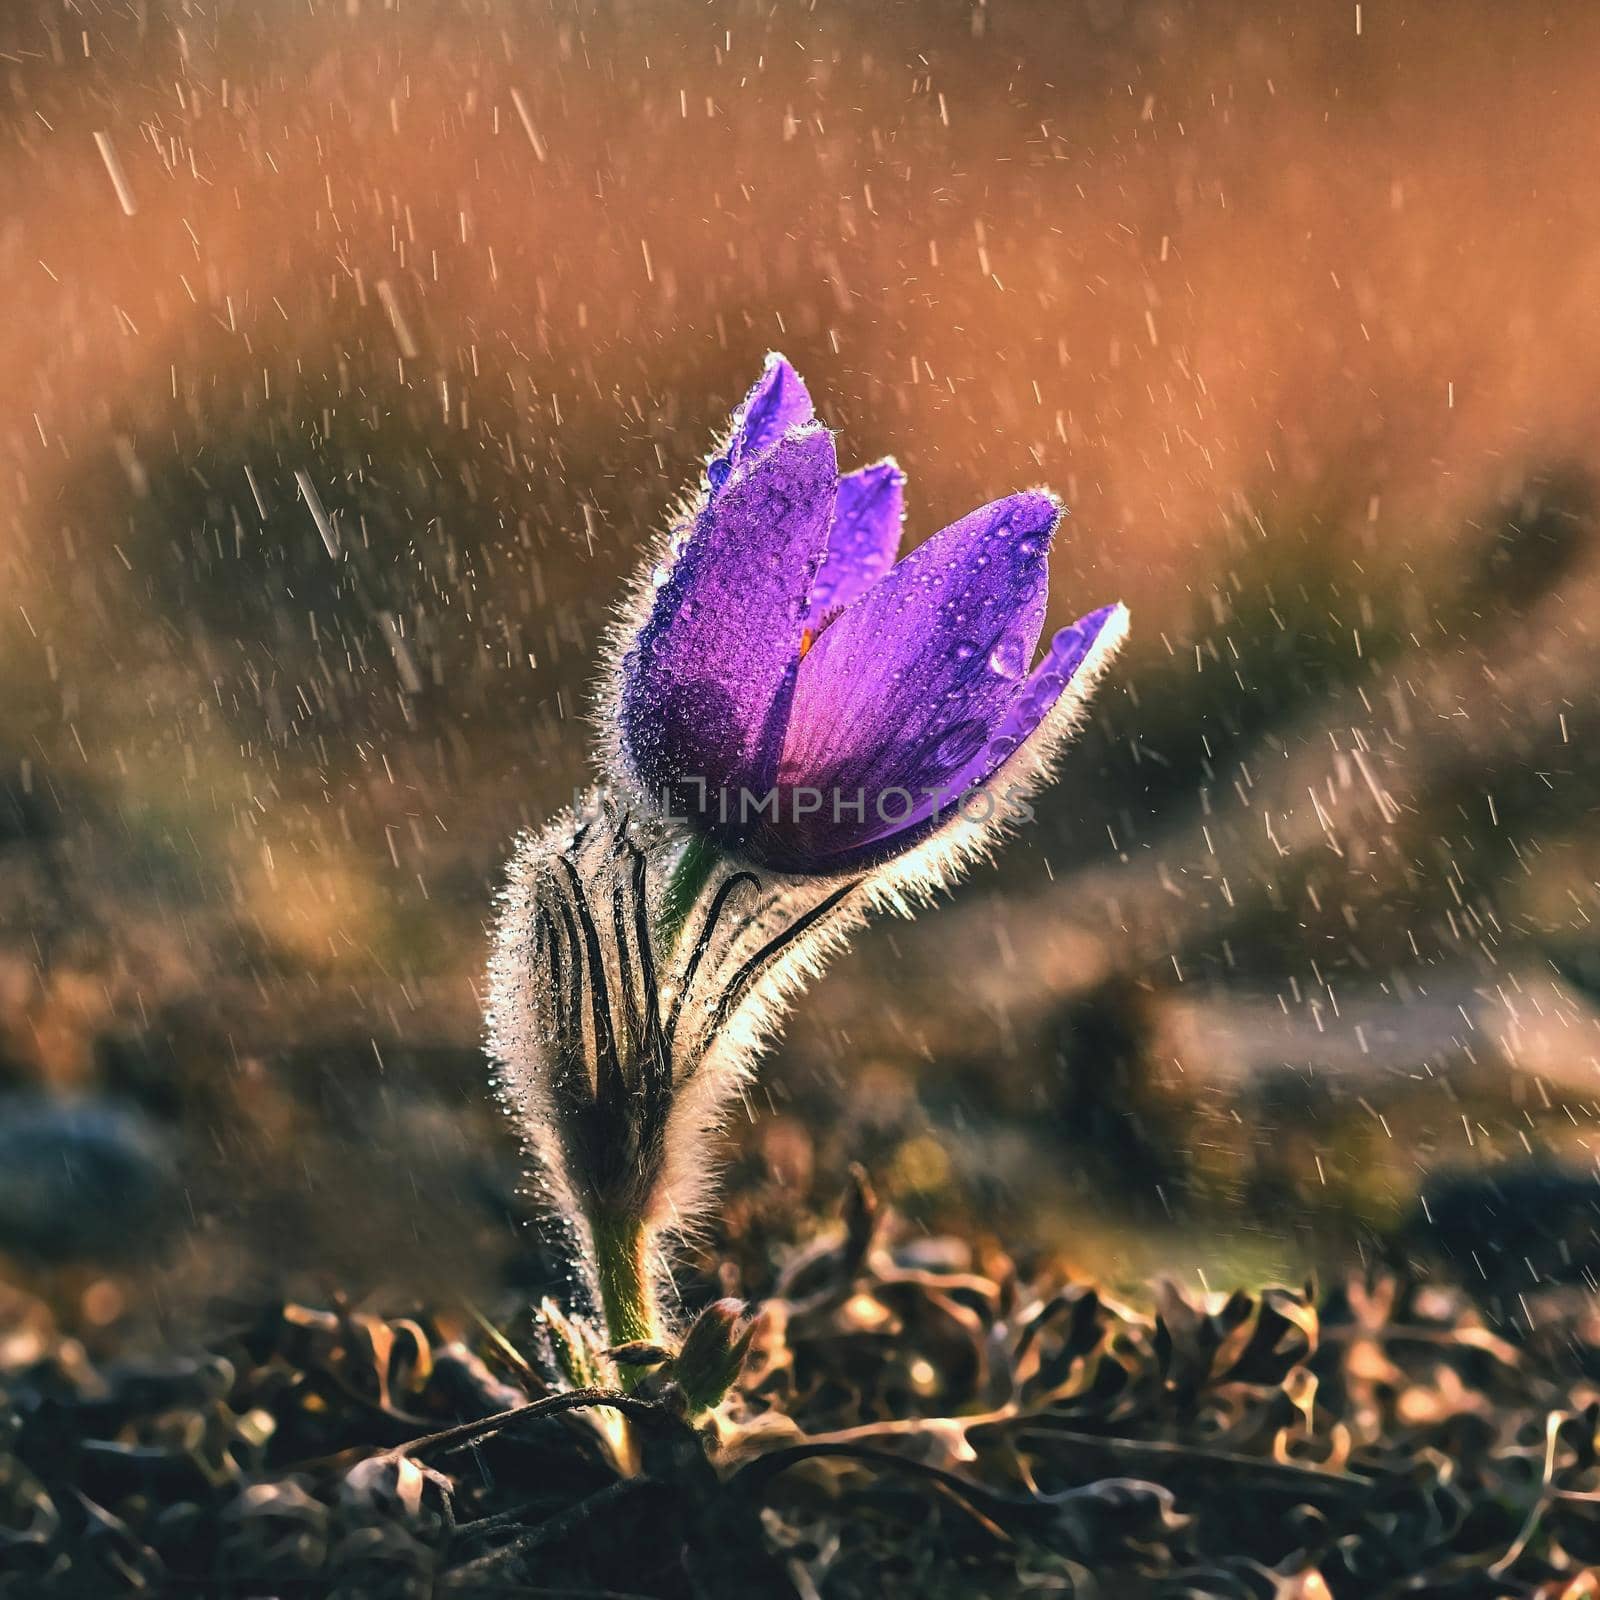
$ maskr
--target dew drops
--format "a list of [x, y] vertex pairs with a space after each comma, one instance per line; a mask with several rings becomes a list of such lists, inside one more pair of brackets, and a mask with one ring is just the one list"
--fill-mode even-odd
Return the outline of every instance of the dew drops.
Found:
[[1004, 759], [1014, 752], [1019, 742], [1016, 738], [1008, 735], [1000, 735], [989, 742], [986, 753], [991, 758], [997, 761]]
[[969, 641], [961, 640], [954, 645], [951, 653], [956, 660], [964, 662], [973, 658], [977, 653], [977, 646]]
[[1066, 683], [1066, 679], [1061, 673], [1046, 672], [1040, 674], [1027, 685], [1017, 702], [1018, 709], [1027, 718], [1036, 719], [1044, 715], [1054, 703]]
[[1007, 678], [1019, 678], [1025, 666], [1025, 653], [1022, 639], [1010, 635], [996, 644], [989, 657], [989, 668], [998, 675]]

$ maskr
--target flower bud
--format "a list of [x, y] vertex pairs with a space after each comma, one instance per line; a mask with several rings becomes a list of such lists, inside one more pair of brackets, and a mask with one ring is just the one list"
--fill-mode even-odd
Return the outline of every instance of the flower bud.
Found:
[[688, 1332], [675, 1363], [674, 1375], [692, 1413], [718, 1405], [741, 1373], [758, 1321], [745, 1318], [745, 1304], [732, 1298], [716, 1301], [704, 1310]]

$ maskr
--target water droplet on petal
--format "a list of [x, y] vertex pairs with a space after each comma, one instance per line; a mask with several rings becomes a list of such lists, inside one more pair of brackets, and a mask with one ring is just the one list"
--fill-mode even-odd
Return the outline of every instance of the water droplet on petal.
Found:
[[989, 666], [997, 675], [1008, 678], [1016, 678], [1021, 676], [1025, 664], [1024, 649], [1021, 639], [1013, 636], [1003, 639], [995, 645], [989, 657]]
[[997, 761], [1002, 760], [1015, 751], [1019, 742], [1016, 738], [1006, 735], [1001, 735], [990, 741], [986, 753], [992, 759]]
[[954, 645], [952, 652], [955, 659], [959, 661], [968, 661], [977, 653], [977, 647], [969, 641], [961, 640]]
[[707, 475], [711, 488], [714, 492], [721, 489], [731, 474], [731, 466], [727, 458], [719, 458], [712, 459], [707, 468]]

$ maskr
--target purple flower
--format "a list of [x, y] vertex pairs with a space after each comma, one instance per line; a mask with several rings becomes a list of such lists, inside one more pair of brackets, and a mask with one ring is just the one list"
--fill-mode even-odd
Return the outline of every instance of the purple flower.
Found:
[[898, 564], [905, 477], [891, 459], [840, 475], [832, 435], [815, 422], [811, 398], [790, 363], [775, 354], [734, 418], [727, 446], [709, 462], [705, 501], [654, 574], [644, 618], [621, 662], [617, 738], [627, 775], [725, 848], [749, 860], [792, 873], [825, 875], [882, 863], [971, 816], [973, 796], [988, 800], [1035, 778], [1127, 624], [1122, 606], [1105, 606], [1058, 633], [1031, 672], [1046, 610], [1049, 546], [1062, 512], [1048, 492], [1022, 491], [981, 507], [929, 539]]

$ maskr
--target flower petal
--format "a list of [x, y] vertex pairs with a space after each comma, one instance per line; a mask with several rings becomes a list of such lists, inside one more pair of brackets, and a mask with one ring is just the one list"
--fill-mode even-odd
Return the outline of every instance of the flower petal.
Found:
[[767, 356], [764, 371], [734, 414], [729, 440], [722, 454], [709, 462], [707, 474], [713, 496], [720, 492], [731, 474], [774, 445], [787, 431], [815, 419], [812, 399], [797, 371], [783, 356], [773, 351]]
[[870, 854], [890, 840], [895, 851], [908, 848], [918, 834], [927, 833], [959, 806], [961, 798], [990, 782], [1025, 745], [1072, 687], [1075, 678], [1092, 652], [1108, 634], [1126, 631], [1126, 610], [1120, 603], [1099, 608], [1056, 633], [1043, 660], [1026, 679], [993, 732], [967, 765], [944, 780], [936, 798], [927, 800], [894, 825], [880, 826], [877, 835], [858, 847], [858, 854]]
[[1045, 657], [1029, 676], [985, 750], [981, 764], [958, 780], [964, 790], [986, 781], [1037, 729], [1072, 683], [1073, 678], [1110, 625], [1123, 625], [1123, 607], [1117, 603], [1099, 608], [1055, 633]]
[[906, 477], [891, 458], [840, 477], [833, 526], [829, 533], [827, 554], [813, 587], [808, 625], [814, 629], [829, 614], [845, 606], [872, 587], [892, 568], [900, 541]]
[[686, 780], [703, 780], [715, 807], [717, 790], [771, 786], [794, 681], [807, 602], [832, 514], [837, 466], [832, 436], [817, 426], [792, 432], [728, 481], [725, 491], [700, 512], [675, 563], [659, 572], [654, 607], [624, 661], [620, 711], [622, 749], [639, 783], [695, 805], [696, 786]]
[[[973, 512], [924, 543], [841, 615], [806, 656], [798, 677], [778, 774], [782, 784], [817, 789], [826, 797], [820, 811], [797, 828], [785, 827], [786, 844], [766, 840], [799, 870], [876, 838], [904, 804], [907, 814], [972, 762], [1011, 709], [1042, 628], [1048, 583], [1047, 551], [1061, 511], [1048, 494], [1032, 492], [1009, 496]], [[865, 795], [865, 816], [857, 822], [850, 808], [859, 790]]]

